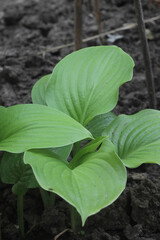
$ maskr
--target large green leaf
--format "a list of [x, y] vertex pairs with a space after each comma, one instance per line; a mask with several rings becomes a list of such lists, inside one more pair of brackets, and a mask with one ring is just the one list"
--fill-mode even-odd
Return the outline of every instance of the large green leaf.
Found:
[[107, 126], [116, 118], [116, 115], [111, 112], [107, 112], [109, 113], [102, 114], [95, 117], [86, 125], [86, 127], [92, 134], [95, 138], [96, 138], [102, 135], [102, 133]]
[[147, 109], [149, 110], [144, 110], [136, 114], [129, 116], [125, 115], [121, 115], [114, 120], [105, 130], [103, 134], [109, 136], [109, 138], [113, 143], [116, 147], [116, 151], [124, 163], [128, 167], [133, 168], [137, 167], [143, 163], [155, 163], [160, 164], [160, 111], [156, 110], [151, 110]]
[[23, 105], [18, 105], [7, 108], [0, 108], [0, 151], [6, 151], [16, 153], [24, 152], [26, 150], [35, 148], [39, 148], [58, 147], [68, 145], [86, 138], [92, 138], [92, 136], [87, 129], [86, 130], [83, 126], [67, 115], [55, 109], [46, 106], [35, 104], [25, 104]]
[[49, 80], [51, 76], [51, 74], [49, 74], [43, 77], [38, 81], [36, 83], [32, 89], [32, 94], [31, 92], [32, 97], [32, 101], [34, 104], [38, 104], [47, 105], [46, 103], [45, 94], [46, 88]]
[[19, 194], [25, 194], [28, 188], [35, 188], [39, 186], [35, 178], [32, 170], [30, 166], [31, 165], [28, 165], [24, 164], [23, 159], [23, 152], [22, 154], [4, 153], [3, 157], [0, 164], [0, 174], [2, 182], [9, 184], [14, 184], [14, 186], [12, 188], [13, 193], [18, 195]]
[[70, 54], [60, 61], [56, 66], [50, 78], [46, 91], [46, 101], [49, 106], [56, 108], [64, 112], [85, 126], [91, 119], [97, 115], [108, 112], [116, 105], [118, 98], [118, 88], [124, 83], [131, 80], [134, 63], [131, 57], [118, 47], [114, 46], [99, 46], [93, 47], [85, 48]]
[[96, 213], [103, 208], [107, 206], [113, 202], [121, 193], [125, 187], [127, 175], [126, 174], [126, 170], [123, 164], [116, 154], [114, 149], [114, 145], [110, 142], [106, 140], [101, 146], [97, 152], [93, 152], [93, 148], [94, 148], [97, 147], [97, 141], [95, 144], [93, 140], [94, 147], [90, 144], [91, 150], [87, 149], [89, 153], [84, 154], [86, 152], [82, 149], [83, 153], [78, 156], [80, 156], [79, 163], [75, 168], [70, 168], [70, 164], [57, 158], [57, 156], [50, 152], [46, 150], [30, 150], [25, 153], [24, 158], [25, 163], [29, 163], [32, 167], [37, 180], [41, 186], [43, 188], [49, 191], [55, 192], [69, 203], [75, 207], [81, 216], [83, 225], [86, 221], [87, 217]]

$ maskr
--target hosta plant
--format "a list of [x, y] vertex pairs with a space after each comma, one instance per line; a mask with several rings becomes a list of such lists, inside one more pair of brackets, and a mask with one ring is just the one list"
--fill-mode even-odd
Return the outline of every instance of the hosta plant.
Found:
[[9, 184], [13, 184], [12, 191], [16, 196], [17, 194], [17, 213], [18, 223], [20, 231], [21, 236], [23, 237], [24, 235], [24, 228], [23, 209], [23, 199], [26, 193], [29, 188], [34, 188], [38, 187], [38, 184], [33, 174], [33, 172], [30, 166], [29, 165], [25, 165], [23, 161], [23, 153], [17, 154], [10, 153], [6, 152], [3, 156], [0, 166], [0, 175], [3, 182]]
[[121, 49], [115, 46], [101, 46], [87, 48], [71, 53], [59, 62], [54, 69], [52, 74], [47, 75], [40, 79], [34, 86], [32, 90], [32, 98], [33, 104], [29, 104], [17, 105], [6, 108], [0, 106], [0, 150], [17, 154], [24, 153], [23, 162], [30, 165], [37, 181], [42, 188], [59, 195], [71, 205], [71, 222], [73, 230], [76, 231], [79, 227], [80, 222], [79, 217], [80, 215], [83, 226], [88, 217], [96, 213], [116, 200], [125, 188], [127, 177], [126, 166], [132, 168], [137, 167], [143, 163], [160, 163], [160, 112], [155, 110], [144, 110], [136, 114], [128, 116], [124, 115], [116, 116], [110, 112], [116, 105], [118, 98], [118, 91], [120, 86], [124, 83], [131, 80], [133, 71], [134, 63], [131, 57]]
[[0, 174], [2, 182], [13, 185], [12, 190], [12, 191], [16, 196], [17, 194], [17, 215], [18, 223], [20, 234], [23, 238], [25, 236], [23, 212], [23, 200], [28, 189], [31, 188], [39, 188], [42, 199], [44, 206], [44, 208], [53, 207], [55, 195], [52, 193], [47, 192], [42, 189], [39, 185], [35, 178], [35, 177], [31, 168], [28, 164], [24, 164], [23, 159], [23, 153], [16, 154], [7, 152], [5, 152], [0, 163]]

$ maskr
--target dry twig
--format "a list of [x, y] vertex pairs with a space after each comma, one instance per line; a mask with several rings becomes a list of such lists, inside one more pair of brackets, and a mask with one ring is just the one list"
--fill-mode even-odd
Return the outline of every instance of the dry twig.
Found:
[[[105, 32], [101, 34], [94, 35], [94, 36], [83, 39], [82, 38], [82, 42], [87, 42], [97, 39], [97, 38], [106, 36], [110, 34], [114, 34], [114, 33], [123, 31], [130, 30], [137, 27], [137, 23], [127, 23], [129, 24], [124, 24], [122, 27], [118, 28], [108, 31]], [[73, 42], [70, 43], [61, 45], [54, 47], [44, 49], [44, 50], [37, 53], [38, 56], [45, 56], [46, 53], [52, 53], [64, 48], [71, 47], [72, 47], [76, 44]], [[143, 22], [148, 23], [150, 23], [148, 22], [155, 23], [153, 22], [160, 19], [160, 16], [158, 16], [151, 18], [147, 19]], [[29, 57], [27, 56], [23, 56], [16, 59], [20, 60], [26, 59]]]
[[[112, 34], [117, 32], [129, 30], [137, 27], [137, 23], [129, 23], [131, 24], [126, 24], [123, 26], [119, 28], [104, 32], [105, 33], [94, 35], [94, 36], [83, 39], [82, 42], [86, 42], [97, 39], [97, 38], [107, 36], [108, 34]], [[41, 54], [45, 52], [45, 53], [50, 52], [56, 51], [61, 49], [64, 48], [74, 46], [74, 42], [70, 42], [72, 43], [57, 46], [52, 48], [49, 48], [39, 53]], [[153, 22], [160, 19], [160, 16], [155, 16], [157, 17], [150, 18], [145, 20], [144, 22], [146, 23]]]
[[64, 230], [60, 233], [54, 237], [54, 240], [56, 240], [62, 235], [66, 232], [68, 231], [72, 232], [72, 230], [68, 228]]

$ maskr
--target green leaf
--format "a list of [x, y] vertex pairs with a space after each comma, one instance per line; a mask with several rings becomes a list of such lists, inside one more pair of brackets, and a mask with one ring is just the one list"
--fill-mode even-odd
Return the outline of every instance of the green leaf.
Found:
[[69, 156], [71, 152], [73, 145], [72, 143], [71, 145], [63, 146], [65, 147], [50, 148], [49, 150], [54, 153], [58, 155], [58, 157], [64, 160], [68, 160], [67, 159]]
[[4, 153], [3, 157], [0, 164], [0, 174], [2, 182], [6, 183], [7, 184], [14, 184], [13, 188], [12, 189], [13, 193], [18, 195], [19, 194], [25, 194], [28, 188], [35, 188], [39, 186], [35, 178], [32, 170], [30, 166], [31, 165], [28, 165], [24, 164], [23, 159], [23, 154], [16, 154], [8, 153]]
[[104, 137], [105, 136], [101, 136], [94, 140], [89, 142], [88, 144], [79, 151], [77, 153], [73, 158], [71, 162], [70, 163], [70, 168], [73, 169], [78, 166], [81, 158], [85, 155], [89, 153], [91, 153], [95, 152], [100, 145], [106, 140], [106, 136]]
[[38, 81], [36, 83], [32, 89], [32, 93], [31, 94], [32, 98], [32, 102], [35, 104], [47, 105], [46, 103], [45, 94], [46, 88], [49, 80], [51, 76], [51, 74], [49, 74], [43, 77]]
[[29, 149], [37, 148], [41, 148], [58, 147], [68, 145], [86, 138], [92, 138], [92, 136], [87, 129], [86, 130], [83, 126], [67, 115], [55, 109], [46, 106], [35, 104], [25, 104], [23, 105], [18, 105], [6, 108], [0, 109], [0, 116], [1, 114], [0, 123], [0, 151], [6, 151], [10, 152], [17, 153], [23, 152]]
[[[127, 179], [126, 170], [123, 164], [116, 154], [115, 151], [114, 146], [110, 141], [105, 141], [101, 146], [97, 152], [92, 152], [95, 147], [90, 144], [91, 150], [88, 154], [82, 154], [79, 160], [79, 165], [73, 169], [70, 168], [70, 164], [57, 158], [57, 156], [50, 152], [46, 150], [30, 150], [25, 153], [24, 158], [25, 163], [29, 163], [32, 167], [35, 176], [41, 187], [49, 191], [55, 192], [69, 203], [75, 207], [81, 216], [83, 225], [86, 221], [87, 217], [96, 213], [116, 200], [117, 198], [125, 188], [126, 180]], [[96, 145], [95, 142], [92, 143]]]
[[116, 115], [111, 112], [107, 112], [109, 113], [102, 114], [95, 117], [86, 125], [86, 128], [92, 133], [93, 137], [97, 138], [98, 137], [102, 135], [102, 133], [107, 126], [116, 118]]
[[46, 91], [46, 103], [50, 106], [64, 112], [85, 126], [91, 119], [97, 115], [108, 112], [114, 108], [118, 99], [118, 88], [124, 83], [131, 80], [134, 63], [131, 57], [118, 47], [114, 46], [99, 46], [95, 47], [85, 48], [70, 54], [60, 61], [56, 66], [50, 78]]
[[[51, 76], [51, 74], [49, 74], [43, 77], [38, 81], [36, 83], [32, 89], [32, 93], [31, 94], [32, 98], [32, 102], [35, 104], [47, 105], [46, 102], [45, 97], [45, 93], [48, 82]], [[63, 159], [67, 159], [68, 158], [73, 146], [73, 144], [67, 146], [54, 148], [50, 149], [52, 151], [56, 153], [59, 157]]]
[[125, 165], [130, 168], [134, 168], [144, 163], [155, 163], [160, 164], [160, 111], [156, 110], [151, 110], [147, 109], [133, 115], [128, 116], [126, 115], [121, 115], [114, 120], [105, 130], [103, 134], [109, 136], [109, 138], [116, 147], [116, 151], [119, 156], [122, 160]]

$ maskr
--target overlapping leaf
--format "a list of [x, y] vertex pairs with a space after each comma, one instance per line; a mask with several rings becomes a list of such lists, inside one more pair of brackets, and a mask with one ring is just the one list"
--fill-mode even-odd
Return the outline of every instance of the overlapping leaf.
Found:
[[32, 89], [32, 101], [34, 104], [38, 104], [47, 105], [45, 97], [45, 93], [48, 82], [51, 76], [51, 74], [49, 74], [43, 77], [38, 81], [36, 83]]
[[[86, 125], [91, 119], [97, 115], [108, 112], [116, 105], [118, 98], [118, 88], [124, 83], [131, 80], [134, 63], [131, 57], [128, 55], [121, 49], [115, 46], [101, 46], [95, 47], [85, 48], [72, 53], [67, 56], [57, 64], [49, 80], [45, 94], [45, 98], [47, 105], [62, 111], [81, 123], [82, 125]], [[32, 95], [33, 100], [36, 91]]]
[[[38, 81], [36, 83], [32, 89], [32, 102], [35, 104], [47, 105], [46, 102], [45, 97], [45, 93], [48, 82], [51, 76], [51, 74], [49, 74], [43, 77]], [[58, 155], [63, 159], [67, 159], [70, 153], [73, 146], [73, 144], [66, 146], [63, 147], [53, 148], [52, 147], [52, 151], [56, 153]]]
[[132, 168], [137, 167], [143, 163], [155, 163], [160, 164], [160, 111], [156, 110], [151, 110], [147, 109], [149, 110], [144, 110], [136, 114], [129, 116], [125, 115], [121, 115], [114, 120], [105, 130], [103, 134], [109, 136], [109, 138], [113, 143], [116, 147], [116, 151], [126, 166]]
[[4, 153], [3, 157], [1, 161], [0, 168], [0, 172], [1, 180], [5, 183], [9, 184], [13, 184], [12, 190], [14, 194], [25, 194], [28, 188], [35, 188], [39, 186], [33, 174], [33, 172], [30, 166], [23, 163], [23, 152], [22, 154]]
[[102, 133], [107, 126], [116, 118], [116, 115], [111, 112], [107, 112], [109, 113], [102, 114], [95, 117], [86, 125], [86, 127], [92, 134], [95, 138], [96, 138], [102, 135]]
[[81, 216], [83, 224], [83, 226], [87, 217], [97, 212], [101, 209], [107, 206], [113, 202], [120, 194], [124, 190], [126, 182], [126, 170], [123, 164], [120, 160], [115, 153], [114, 147], [112, 143], [106, 140], [97, 152], [93, 152], [93, 148], [97, 147], [97, 141], [95, 144], [93, 140], [94, 147], [90, 143], [90, 151], [88, 145], [86, 153], [82, 148], [83, 153], [81, 155], [79, 152], [80, 159], [77, 161], [78, 165], [74, 168], [70, 168], [70, 164], [57, 158], [57, 156], [47, 150], [30, 150], [26, 152], [24, 158], [25, 163], [29, 163], [32, 167], [35, 175], [41, 187], [47, 190], [55, 192], [76, 208]]
[[67, 160], [72, 150], [73, 144], [65, 146], [62, 147], [52, 148], [49, 149], [49, 150], [57, 155], [58, 155], [59, 158], [65, 160]]
[[92, 136], [87, 129], [86, 130], [83, 126], [67, 115], [55, 109], [49, 107], [36, 104], [26, 104], [22, 105], [18, 105], [6, 108], [0, 108], [0, 116], [1, 114], [0, 123], [0, 151], [6, 151], [16, 153], [24, 152], [26, 150], [35, 148], [39, 148], [58, 147], [68, 145], [86, 138], [92, 138]]

